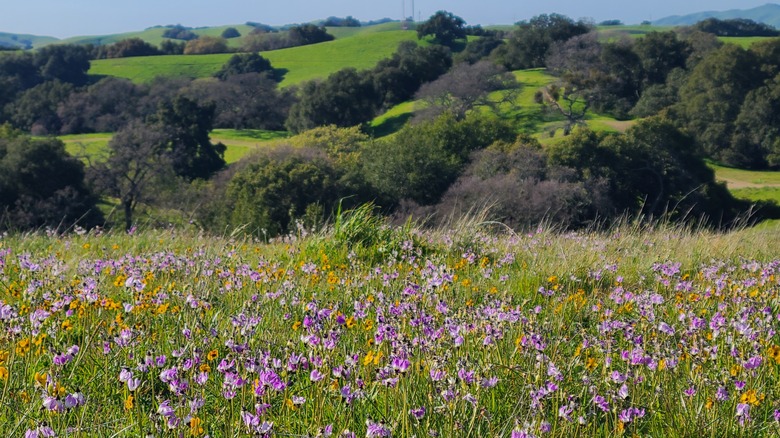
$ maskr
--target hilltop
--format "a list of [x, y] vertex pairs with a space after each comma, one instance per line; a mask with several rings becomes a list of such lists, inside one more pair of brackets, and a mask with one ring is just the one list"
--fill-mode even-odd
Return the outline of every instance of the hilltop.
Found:
[[769, 3], [762, 6], [750, 9], [736, 9], [725, 11], [706, 11], [685, 15], [678, 15], [662, 18], [653, 22], [654, 25], [661, 26], [678, 26], [691, 25], [708, 18], [714, 18], [722, 20], [739, 18], [744, 19], [749, 19], [754, 21], [764, 23], [776, 27], [780, 27], [780, 4]]

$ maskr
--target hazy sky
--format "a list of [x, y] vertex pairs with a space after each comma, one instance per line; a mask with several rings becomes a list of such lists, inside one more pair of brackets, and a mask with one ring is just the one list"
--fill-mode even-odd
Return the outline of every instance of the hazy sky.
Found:
[[[134, 31], [157, 25], [180, 24], [193, 27], [243, 23], [253, 21], [274, 25], [305, 22], [330, 16], [351, 16], [364, 21], [387, 17], [395, 19], [403, 17], [403, 0], [384, 1], [368, 0], [162, 0], [7, 0], [0, 10], [0, 32], [23, 33], [54, 36], [60, 38], [82, 35], [98, 35]], [[619, 19], [628, 24], [676, 15], [709, 10], [745, 9], [767, 4], [767, 0], [564, 0], [415, 0], [416, 17], [425, 19], [438, 10], [444, 9], [464, 18], [468, 24], [508, 24], [544, 13], [556, 12], [575, 18], [589, 17], [597, 21]], [[406, 14], [411, 16], [412, 0], [406, 0]]]

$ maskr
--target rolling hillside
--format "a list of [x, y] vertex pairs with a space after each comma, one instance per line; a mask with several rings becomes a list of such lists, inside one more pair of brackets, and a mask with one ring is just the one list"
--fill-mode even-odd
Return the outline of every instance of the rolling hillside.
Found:
[[[163, 34], [167, 27], [153, 27], [142, 31], [96, 36], [78, 36], [59, 41], [62, 43], [103, 45], [111, 44], [129, 38], [139, 38], [153, 45], [158, 46], [164, 41]], [[242, 25], [224, 25], [222, 26], [192, 29], [192, 32], [201, 36], [220, 36], [225, 29], [232, 27], [238, 30], [242, 37], [238, 38], [229, 39], [228, 42], [231, 47], [239, 47], [244, 36], [249, 34], [252, 30], [252, 26]]]
[[[284, 79], [280, 86], [288, 86], [307, 80], [325, 76], [346, 67], [366, 69], [394, 53], [401, 41], [416, 40], [416, 34], [410, 31], [390, 30], [375, 32], [366, 30], [356, 35], [318, 44], [260, 53], [269, 60], [275, 68], [285, 70]], [[198, 78], [212, 76], [232, 55], [230, 54], [217, 54], [213, 55], [180, 55], [93, 60], [89, 74], [123, 77], [139, 83], [147, 82], [158, 76]]]
[[52, 37], [23, 34], [16, 34], [0, 32], [0, 47], [8, 47], [24, 49], [32, 49], [37, 48], [59, 41], [57, 38]]
[[663, 26], [672, 26], [691, 25], [708, 18], [715, 18], [723, 20], [739, 18], [750, 19], [757, 22], [762, 22], [780, 28], [780, 4], [769, 3], [765, 5], [750, 9], [741, 10], [715, 11], [706, 11], [680, 16], [673, 16], [662, 18], [653, 22], [654, 25]]

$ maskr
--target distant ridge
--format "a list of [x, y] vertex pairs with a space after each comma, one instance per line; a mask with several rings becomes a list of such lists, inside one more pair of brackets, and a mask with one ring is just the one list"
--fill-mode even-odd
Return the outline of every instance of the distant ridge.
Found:
[[740, 10], [737, 9], [725, 11], [709, 11], [701, 12], [685, 15], [670, 16], [653, 21], [653, 25], [664, 26], [674, 26], [691, 25], [708, 18], [715, 18], [723, 20], [739, 18], [748, 19], [770, 25], [780, 29], [780, 4], [771, 3], [762, 6], [750, 9]]

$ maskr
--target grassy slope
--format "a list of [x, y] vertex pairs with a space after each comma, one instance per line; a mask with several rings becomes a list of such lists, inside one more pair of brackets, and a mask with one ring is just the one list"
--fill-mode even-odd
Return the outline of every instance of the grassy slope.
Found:
[[[215, 129], [210, 136], [212, 143], [222, 142], [226, 146], [225, 159], [229, 164], [238, 161], [239, 159], [262, 146], [266, 146], [288, 137], [288, 133], [283, 131], [249, 130]], [[112, 137], [112, 133], [96, 133], [92, 134], [64, 135], [59, 137], [65, 144], [68, 153], [85, 160], [89, 159], [93, 161], [98, 160], [104, 155], [108, 144]]]
[[[307, 80], [325, 76], [346, 67], [361, 69], [370, 68], [380, 60], [393, 54], [401, 41], [416, 40], [416, 33], [401, 31], [387, 31], [383, 32], [363, 32], [350, 37], [324, 43], [261, 53], [270, 60], [275, 68], [287, 70], [281, 86], [288, 86]], [[183, 55], [125, 58], [93, 61], [89, 74], [123, 77], [140, 83], [149, 81], [158, 76], [172, 76], [198, 78], [211, 76], [230, 58], [231, 54], [216, 54], [214, 55]]]
[[54, 43], [59, 41], [58, 39], [53, 37], [24, 34], [17, 34], [2, 32], [0, 32], [0, 46], [19, 47], [26, 47], [28, 43], [34, 48], [38, 48], [48, 44]]
[[[163, 34], [166, 28], [158, 27], [154, 27], [141, 31], [95, 36], [78, 36], [69, 38], [62, 41], [63, 43], [84, 44], [93, 44], [100, 45], [111, 44], [129, 38], [139, 38], [153, 45], [158, 46], [164, 41]], [[242, 37], [228, 40], [230, 47], [238, 47], [245, 36], [249, 34], [253, 28], [246, 25], [225, 25], [219, 26], [195, 29], [191, 31], [202, 36], [221, 36], [222, 32], [229, 27], [233, 27], [241, 33]]]
[[770, 200], [774, 201], [780, 204], [780, 172], [772, 171], [751, 171], [720, 166], [713, 164], [709, 166], [715, 170], [717, 180], [725, 182], [730, 190], [736, 197], [753, 201]]
[[[555, 78], [547, 73], [542, 69], [532, 69], [513, 72], [518, 81], [523, 87], [516, 101], [517, 107], [504, 110], [501, 116], [511, 120], [517, 125], [519, 131], [534, 133], [542, 143], [548, 143], [560, 137], [564, 119], [558, 115], [549, 113], [533, 100], [537, 90], [553, 82]], [[400, 129], [405, 121], [411, 118], [415, 109], [415, 102], [405, 102], [392, 108], [372, 121], [371, 126], [373, 134], [377, 136], [382, 136], [390, 134]], [[623, 132], [632, 122], [618, 121], [608, 116], [592, 114], [588, 118], [587, 123], [593, 130], [602, 131]], [[551, 139], [549, 134], [554, 132], [555, 136]]]

